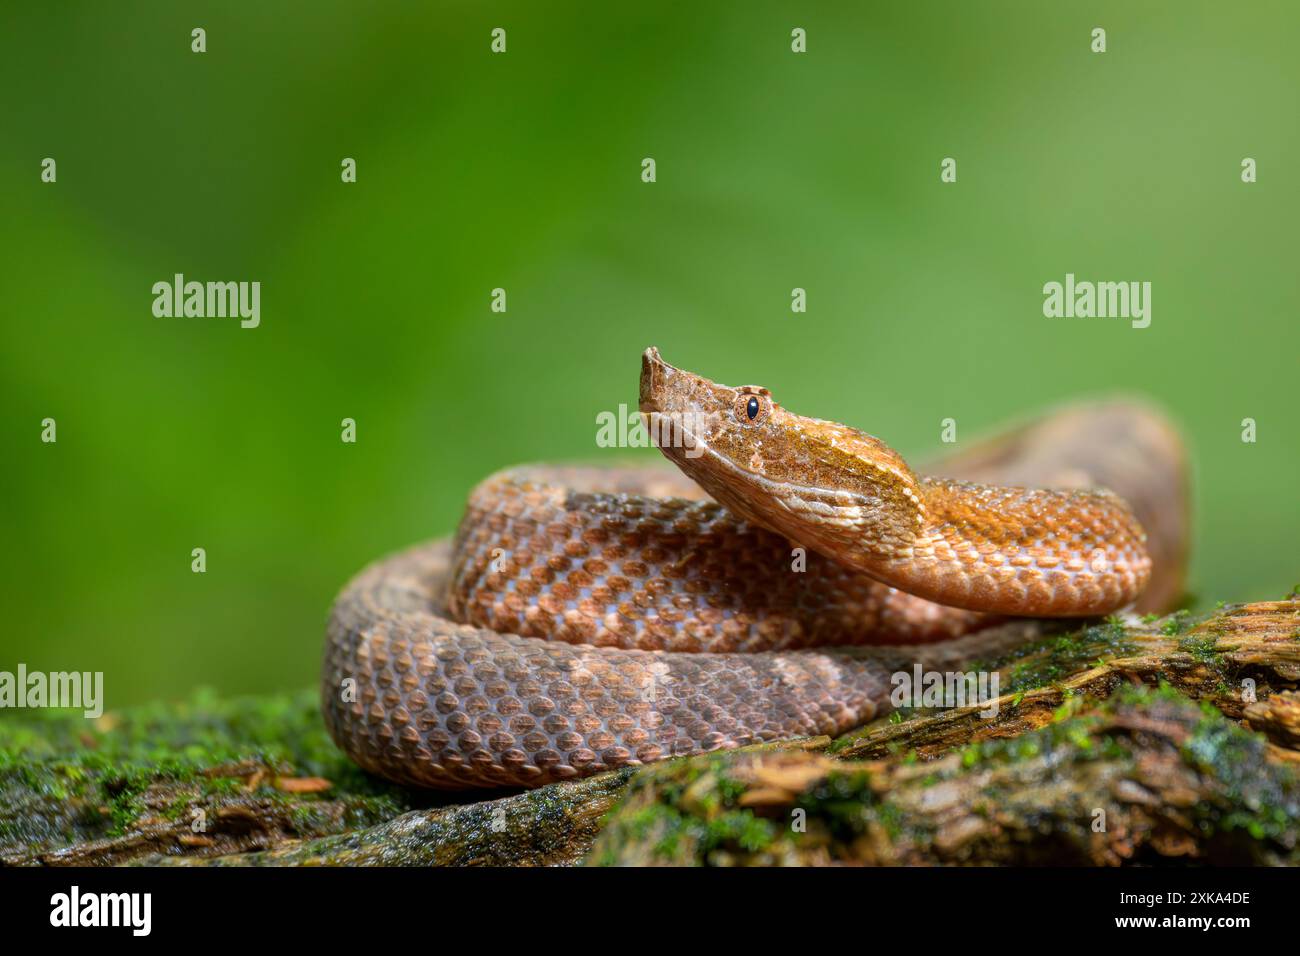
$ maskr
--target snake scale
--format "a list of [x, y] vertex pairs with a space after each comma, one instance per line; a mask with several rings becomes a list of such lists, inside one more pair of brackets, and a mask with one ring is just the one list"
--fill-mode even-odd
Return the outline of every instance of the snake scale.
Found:
[[759, 386], [727, 387], [669, 365], [651, 348], [643, 354], [639, 408], [654, 441], [679, 470], [527, 467], [494, 474], [473, 491], [454, 542], [432, 542], [381, 560], [358, 575], [337, 598], [329, 623], [322, 680], [322, 709], [333, 739], [363, 768], [404, 784], [442, 789], [536, 786], [627, 765], [765, 740], [843, 732], [887, 711], [891, 672], [916, 665], [943, 671], [1041, 634], [1042, 618], [1101, 615], [1126, 607], [1159, 610], [1178, 596], [1186, 547], [1185, 457], [1177, 433], [1155, 410], [1124, 400], [1071, 406], [931, 467], [948, 477], [919, 476], [886, 444], [853, 428], [790, 413]]

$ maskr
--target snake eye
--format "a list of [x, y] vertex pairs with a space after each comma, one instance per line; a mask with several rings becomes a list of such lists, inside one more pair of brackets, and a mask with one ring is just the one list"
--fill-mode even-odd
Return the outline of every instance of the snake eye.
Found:
[[771, 405], [770, 400], [764, 395], [743, 392], [736, 396], [734, 411], [736, 419], [742, 424], [759, 424], [769, 415]]

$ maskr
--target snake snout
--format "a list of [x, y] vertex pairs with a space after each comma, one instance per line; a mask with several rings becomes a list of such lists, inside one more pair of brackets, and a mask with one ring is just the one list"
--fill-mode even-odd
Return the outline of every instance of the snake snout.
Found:
[[665, 410], [663, 404], [666, 375], [672, 369], [660, 357], [657, 348], [651, 346], [642, 354], [642, 367], [639, 392], [639, 406], [642, 413], [661, 412]]

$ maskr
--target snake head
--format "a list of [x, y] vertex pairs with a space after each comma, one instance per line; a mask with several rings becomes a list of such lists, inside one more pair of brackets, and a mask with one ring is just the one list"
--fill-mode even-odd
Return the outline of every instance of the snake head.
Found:
[[847, 426], [790, 413], [774, 401], [769, 390], [760, 386], [727, 387], [665, 363], [654, 347], [643, 353], [639, 407], [653, 443], [673, 462], [717, 500], [743, 518], [851, 566], [861, 567], [873, 557], [894, 557], [909, 546], [926, 521], [919, 482], [902, 457], [878, 439]]

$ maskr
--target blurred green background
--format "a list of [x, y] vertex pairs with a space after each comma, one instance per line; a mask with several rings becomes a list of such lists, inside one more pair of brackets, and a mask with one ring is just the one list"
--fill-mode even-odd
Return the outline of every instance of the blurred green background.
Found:
[[[755, 3], [167, 3], [149, 3], [5, 3], [0, 18], [3, 345], [0, 368], [6, 506], [0, 668], [103, 670], [109, 706], [184, 695], [198, 683], [236, 694], [314, 684], [329, 601], [351, 575], [380, 554], [453, 529], [468, 489], [489, 471], [523, 460], [612, 457], [594, 444], [596, 413], [635, 401], [640, 350], [654, 343], [669, 361], [731, 384], [765, 383], [787, 408], [860, 426], [916, 458], [938, 447], [941, 419], [955, 417], [962, 440], [1054, 401], [1116, 389], [1153, 396], [1186, 426], [1197, 473], [1193, 588], [1204, 600], [1279, 597], [1297, 580], [1297, 203], [1300, 178], [1296, 4], [956, 2], [893, 4]], [[1044, 319], [1041, 286], [1065, 277], [1152, 281], [1153, 324], [1137, 331], [1121, 320]], [[197, 280], [261, 280], [262, 327], [243, 331], [235, 320], [154, 318], [151, 285], [178, 272]], [[1092, 27], [1108, 29], [1108, 53], [1089, 52]], [[957, 158], [958, 183], [940, 184], [939, 162]], [[357, 158], [358, 183], [340, 183], [341, 158]], [[508, 30], [508, 53], [489, 53], [489, 32]], [[489, 291], [507, 289], [508, 313], [489, 312]], [[808, 30], [808, 54], [789, 51], [794, 26]], [[790, 313], [794, 286], [808, 289], [808, 313]], [[41, 444], [40, 421], [57, 419], [58, 444]], [[357, 444], [339, 441], [344, 416], [358, 420]], [[1256, 158], [1260, 181], [1242, 184], [1240, 161]], [[57, 159], [58, 183], [40, 182], [42, 158]], [[207, 574], [190, 572], [192, 548], [207, 549]], [[190, 52], [193, 27], [206, 28], [208, 53]], [[655, 157], [659, 181], [642, 184], [640, 161]], [[1240, 441], [1244, 417], [1258, 420], [1258, 442]]]

